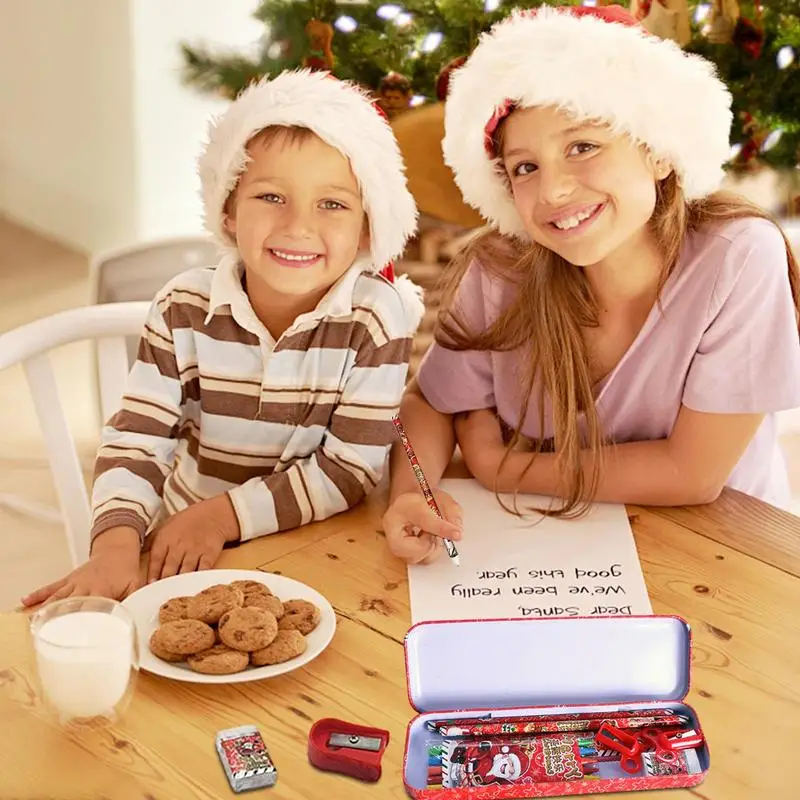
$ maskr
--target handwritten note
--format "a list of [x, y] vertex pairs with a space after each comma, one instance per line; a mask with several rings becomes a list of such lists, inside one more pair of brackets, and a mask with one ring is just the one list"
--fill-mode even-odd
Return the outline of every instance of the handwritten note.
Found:
[[[534, 617], [555, 617], [652, 614], [652, 610], [624, 505], [597, 504], [587, 516], [578, 520], [555, 519], [528, 512], [522, 519], [502, 509], [494, 494], [480, 486], [475, 480], [443, 480], [440, 486], [461, 504], [464, 516], [464, 537], [457, 545], [462, 563], [457, 567], [445, 555], [432, 565], [408, 567], [412, 621]], [[520, 495], [517, 508], [546, 507], [547, 499]], [[512, 497], [507, 495], [505, 505], [512, 508]]]

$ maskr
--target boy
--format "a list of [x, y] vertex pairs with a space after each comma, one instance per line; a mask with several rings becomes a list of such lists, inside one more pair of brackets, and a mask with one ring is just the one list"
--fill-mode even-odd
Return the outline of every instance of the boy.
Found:
[[392, 437], [392, 420], [404, 387], [412, 337], [423, 312], [420, 292], [405, 278], [392, 282], [377, 273], [399, 256], [416, 225], [416, 208], [406, 185], [401, 157], [387, 121], [359, 89], [320, 73], [298, 70], [249, 87], [210, 128], [209, 140], [199, 161], [206, 225], [222, 246], [223, 255], [216, 268], [193, 269], [177, 277], [158, 294], [151, 309], [120, 411], [106, 425], [95, 466], [91, 559], [68, 576], [23, 598], [25, 606], [78, 594], [122, 598], [139, 586], [139, 556], [146, 537], [151, 552], [148, 580], [213, 567], [226, 542], [241, 541], [320, 520], [354, 506], [379, 481]]

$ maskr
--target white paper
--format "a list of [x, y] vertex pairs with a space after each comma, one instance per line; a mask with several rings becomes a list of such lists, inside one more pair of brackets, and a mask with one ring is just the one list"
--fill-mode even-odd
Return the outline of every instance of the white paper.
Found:
[[[528, 512], [522, 519], [502, 509], [495, 495], [473, 480], [449, 479], [439, 485], [463, 507], [464, 535], [456, 544], [461, 560], [458, 567], [444, 553], [434, 564], [408, 567], [412, 621], [533, 617], [555, 617], [652, 614], [652, 610], [624, 505], [596, 504], [586, 517], [575, 520], [555, 519]], [[520, 510], [548, 506], [548, 499], [519, 494], [516, 505]], [[505, 497], [505, 506], [512, 507], [513, 495]]]

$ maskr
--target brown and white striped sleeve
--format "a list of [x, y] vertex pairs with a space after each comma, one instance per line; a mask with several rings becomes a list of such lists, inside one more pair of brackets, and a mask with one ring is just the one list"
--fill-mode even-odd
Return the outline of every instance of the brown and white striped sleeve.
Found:
[[120, 409], [105, 425], [96, 459], [92, 497], [93, 517], [91, 535], [92, 539], [109, 528], [121, 525], [131, 526], [137, 530], [142, 540], [161, 503], [164, 482], [171, 469], [175, 449], [177, 428], [182, 412], [182, 387], [175, 354], [173, 335], [164, 317], [169, 305], [169, 293], [158, 295], [151, 308], [140, 341], [137, 358], [129, 376]]
[[368, 334], [359, 348], [354, 363], [346, 380], [340, 401], [332, 413], [330, 425], [323, 436], [321, 445], [311, 454], [268, 476], [252, 479], [228, 491], [236, 512], [243, 541], [266, 534], [291, 529], [310, 522], [322, 520], [355, 506], [381, 479], [393, 437], [392, 418], [397, 411], [405, 384], [412, 342], [404, 328], [402, 306], [389, 308], [394, 314], [393, 326], [372, 309], [363, 311]]

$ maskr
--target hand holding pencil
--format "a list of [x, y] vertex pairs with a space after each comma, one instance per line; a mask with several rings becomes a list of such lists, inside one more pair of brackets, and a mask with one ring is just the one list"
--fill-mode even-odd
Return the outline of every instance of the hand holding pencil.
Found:
[[403, 426], [399, 419], [395, 418], [394, 423], [397, 434], [415, 478], [418, 488], [398, 496], [386, 511], [383, 521], [388, 545], [391, 551], [397, 556], [412, 564], [430, 563], [442, 552], [442, 543], [453, 564], [458, 564], [458, 552], [452, 540], [461, 539], [461, 509], [458, 503], [445, 492], [438, 490], [434, 493], [427, 481]]

